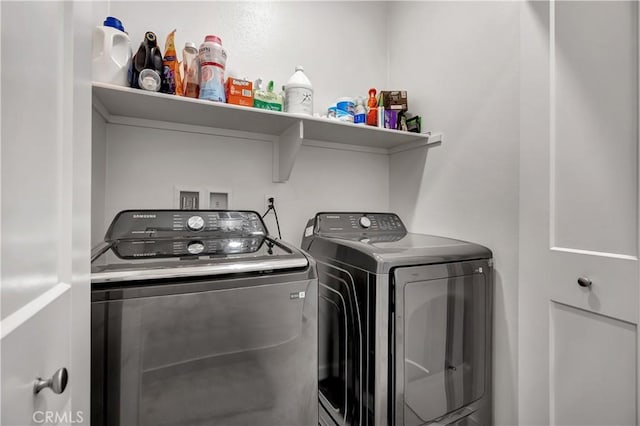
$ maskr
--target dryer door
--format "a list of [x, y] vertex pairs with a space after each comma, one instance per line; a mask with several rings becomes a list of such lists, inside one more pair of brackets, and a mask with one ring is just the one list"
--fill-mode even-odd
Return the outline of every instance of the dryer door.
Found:
[[320, 404], [337, 425], [362, 425], [364, 400], [363, 395], [363, 367], [364, 361], [362, 355], [363, 336], [361, 331], [363, 326], [360, 308], [358, 304], [357, 288], [367, 281], [367, 273], [356, 269], [347, 270], [339, 267], [318, 262], [319, 283], [318, 318], [318, 360], [319, 368], [318, 379]]
[[396, 310], [394, 319], [395, 363], [395, 402], [394, 406], [396, 423], [408, 426], [419, 425], [438, 419], [481, 398], [487, 389], [490, 342], [490, 306], [489, 269], [487, 261], [399, 268], [393, 272]]

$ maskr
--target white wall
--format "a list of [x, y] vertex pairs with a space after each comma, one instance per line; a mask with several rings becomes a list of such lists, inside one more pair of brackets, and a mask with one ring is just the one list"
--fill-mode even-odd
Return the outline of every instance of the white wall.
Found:
[[[189, 185], [200, 188], [227, 189], [232, 192], [232, 208], [237, 209], [249, 209], [264, 213], [265, 195], [275, 195], [283, 239], [299, 245], [307, 219], [317, 211], [346, 209], [363, 210], [386, 210], [388, 203], [388, 159], [386, 155], [360, 153], [302, 146], [288, 184], [272, 183], [272, 145], [268, 142], [120, 125], [107, 125], [105, 220], [101, 234], [117, 212], [124, 209], [151, 208], [173, 208], [173, 185]], [[274, 235], [277, 231], [271, 214], [266, 223]]]
[[494, 411], [496, 424], [517, 425], [518, 190], [519, 132], [519, 3], [513, 2], [393, 2], [388, 23], [389, 43], [389, 89], [408, 89], [410, 110], [422, 116], [427, 129], [444, 133], [446, 138], [442, 146], [396, 154], [391, 159], [390, 205], [408, 224], [411, 231], [443, 235], [478, 242], [492, 249], [495, 257], [494, 350]]

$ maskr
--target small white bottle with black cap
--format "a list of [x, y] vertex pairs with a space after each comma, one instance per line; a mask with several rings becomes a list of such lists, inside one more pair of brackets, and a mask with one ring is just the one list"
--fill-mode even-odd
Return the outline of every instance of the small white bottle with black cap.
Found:
[[285, 85], [285, 111], [289, 113], [308, 115], [313, 115], [313, 89], [311, 83], [304, 73], [304, 68], [300, 65], [295, 67], [295, 72], [287, 82]]

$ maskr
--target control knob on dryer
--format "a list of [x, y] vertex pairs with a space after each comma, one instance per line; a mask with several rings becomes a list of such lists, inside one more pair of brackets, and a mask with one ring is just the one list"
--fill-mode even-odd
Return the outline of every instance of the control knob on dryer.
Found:
[[361, 218], [360, 216], [359, 222], [360, 226], [366, 229], [370, 227], [371, 225], [371, 221], [368, 217], [364, 216], [362, 216]]
[[187, 221], [187, 228], [192, 231], [199, 231], [203, 229], [204, 227], [204, 219], [200, 216], [195, 215], [190, 217], [189, 217]]

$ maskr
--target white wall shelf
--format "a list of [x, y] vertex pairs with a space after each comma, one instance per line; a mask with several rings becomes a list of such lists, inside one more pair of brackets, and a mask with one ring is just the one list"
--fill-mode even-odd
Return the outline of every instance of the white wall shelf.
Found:
[[268, 140], [273, 141], [273, 182], [285, 182], [289, 179], [299, 148], [303, 143], [316, 146], [323, 146], [340, 149], [391, 154], [419, 147], [440, 144], [443, 139], [442, 134], [419, 134], [359, 125], [320, 118], [310, 117], [188, 98], [93, 82], [93, 105], [108, 123], [138, 125], [142, 126]]

